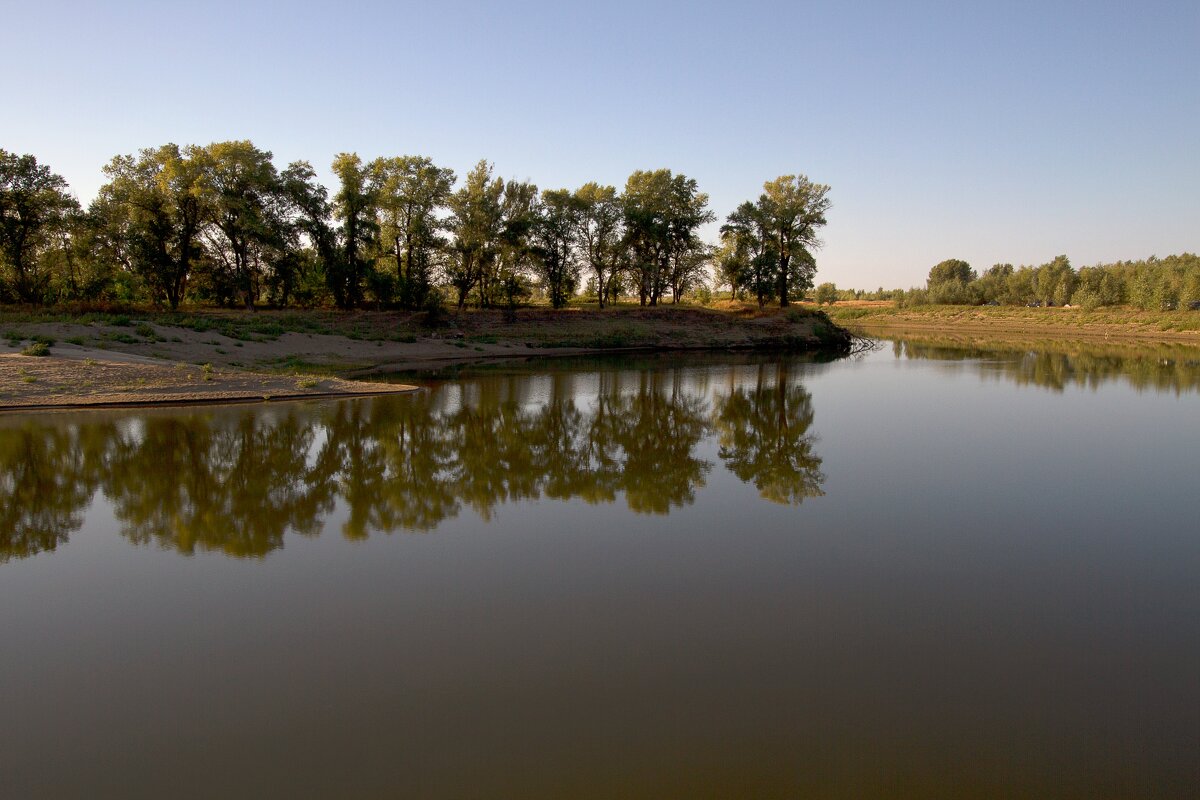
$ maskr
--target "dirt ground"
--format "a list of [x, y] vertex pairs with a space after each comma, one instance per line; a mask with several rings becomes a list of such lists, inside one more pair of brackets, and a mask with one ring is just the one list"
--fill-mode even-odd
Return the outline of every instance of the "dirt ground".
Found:
[[272, 375], [183, 364], [148, 363], [138, 360], [100, 360], [89, 358], [42, 357], [8, 353], [0, 355], [0, 411], [135, 405], [240, 402], [288, 399], [303, 397], [344, 396], [412, 391], [415, 387], [403, 385], [350, 381], [329, 377], [306, 377]]
[[[733, 349], [787, 346], [821, 347], [817, 326], [828, 324], [805, 313], [720, 312], [681, 308], [559, 311], [525, 309], [514, 315], [492, 310], [450, 314], [436, 326], [420, 327], [408, 316], [384, 312], [351, 312], [337, 316], [210, 313], [199, 317], [203, 325], [172, 324], [153, 314], [57, 321], [12, 315], [0, 322], [0, 409], [129, 404], [242, 401], [269, 398], [394, 392], [406, 387], [338, 379], [333, 373], [358, 378], [382, 373], [415, 371], [504, 358], [638, 350]], [[23, 355], [37, 340], [49, 344], [49, 356]], [[275, 326], [269, 333], [261, 333], [264, 321]], [[321, 331], [286, 330], [287, 325]]]

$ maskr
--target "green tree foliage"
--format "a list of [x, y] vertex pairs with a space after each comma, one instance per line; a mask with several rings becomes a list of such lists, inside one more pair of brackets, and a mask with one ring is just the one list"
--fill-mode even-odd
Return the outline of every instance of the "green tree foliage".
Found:
[[460, 309], [464, 306], [471, 291], [480, 283], [482, 275], [491, 271], [502, 226], [502, 199], [505, 187], [503, 179], [492, 179], [493, 165], [482, 159], [466, 176], [465, 185], [451, 195], [449, 203], [452, 214], [450, 228], [453, 235], [453, 258], [447, 268], [448, 278], [457, 295], [457, 304]]
[[829, 186], [814, 183], [804, 175], [785, 175], [764, 183], [764, 190], [757, 202], [744, 202], [727, 219], [721, 233], [741, 251], [743, 287], [753, 293], [761, 306], [768, 300], [777, 300], [782, 308], [788, 306], [792, 296], [802, 296], [813, 287], [816, 265], [812, 251], [822, 246], [817, 232], [827, 223], [826, 215], [830, 207]]
[[42, 303], [50, 300], [52, 251], [60, 249], [79, 210], [79, 203], [68, 193], [65, 179], [51, 171], [49, 167], [38, 163], [33, 155], [17, 155], [0, 149], [0, 282], [0, 297], [6, 294], [23, 303]]
[[1074, 271], [1067, 256], [1061, 254], [1050, 262], [1039, 267], [1035, 274], [1035, 285], [1038, 298], [1044, 305], [1064, 305], [1068, 303], [1075, 290], [1076, 278]]
[[620, 267], [623, 254], [622, 206], [614, 186], [601, 186], [594, 182], [588, 182], [574, 192], [576, 236], [582, 260], [591, 272], [595, 283], [599, 307], [604, 309], [612, 282]]
[[815, 261], [811, 251], [821, 245], [817, 230], [826, 224], [826, 214], [831, 204], [828, 196], [830, 186], [812, 183], [805, 175], [786, 175], [765, 183], [759, 206], [767, 222], [767, 228], [775, 243], [775, 254], [778, 259], [776, 270], [776, 291], [781, 307], [789, 305], [789, 292], [802, 294], [812, 287], [816, 269]]
[[815, 296], [815, 301], [820, 305], [832, 305], [838, 298], [838, 291], [836, 285], [830, 282], [820, 284], [816, 289]]
[[948, 259], [934, 266], [930, 271], [927, 281], [927, 288], [930, 301], [936, 303], [972, 303], [971, 283], [976, 279], [976, 273], [967, 262], [959, 259]]
[[191, 156], [197, 163], [202, 174], [203, 187], [212, 209], [212, 225], [207, 227], [205, 239], [211, 260], [211, 281], [216, 299], [230, 301], [237, 296], [246, 308], [254, 308], [269, 277], [280, 267], [287, 268], [286, 247], [288, 240], [286, 209], [281, 179], [272, 162], [272, 154], [255, 147], [249, 140], [216, 143], [194, 150]]
[[443, 234], [447, 226], [439, 212], [448, 204], [455, 178], [453, 170], [436, 166], [429, 158], [417, 156], [375, 159], [370, 166], [379, 187], [378, 202], [380, 224], [381, 252], [393, 263], [396, 283], [396, 297], [402, 307], [413, 309], [422, 307], [434, 287], [434, 271], [440, 254], [445, 251], [448, 243]]
[[1010, 264], [997, 264], [976, 278], [965, 262], [954, 260], [940, 263], [931, 270], [928, 288], [888, 293], [902, 305], [917, 305], [922, 303], [1040, 305], [1076, 305], [1091, 310], [1104, 306], [1128, 304], [1143, 310], [1193, 309], [1193, 304], [1200, 302], [1200, 256], [1184, 253], [1160, 259], [1153, 256], [1144, 260], [1100, 264], [1075, 270], [1067, 256], [1061, 255], [1044, 264], [1014, 267]]
[[336, 243], [325, 266], [327, 284], [338, 308], [354, 308], [362, 304], [366, 279], [370, 271], [378, 240], [379, 224], [376, 215], [379, 190], [371, 170], [366, 167], [356, 153], [341, 153], [333, 161], [332, 168], [341, 185], [332, 202], [333, 216], [340, 226], [337, 232]]
[[[484, 260], [478, 292], [481, 306], [488, 307], [503, 303], [511, 305], [515, 296], [524, 292], [526, 277], [539, 263], [533, 237], [539, 225], [540, 211], [538, 189], [533, 183], [510, 180], [505, 182], [501, 199], [498, 237], [492, 250], [492, 257]], [[552, 288], [543, 285], [548, 294]]]
[[154, 302], [176, 309], [183, 300], [194, 271], [205, 257], [200, 236], [214, 215], [211, 198], [205, 186], [202, 162], [197, 161], [192, 150], [184, 152], [174, 143], [157, 148], [142, 149], [138, 156], [116, 156], [104, 169], [109, 181], [101, 188], [98, 200], [110, 229], [108, 236], [113, 251], [122, 253], [120, 257], [143, 282]]
[[669, 290], [675, 303], [706, 267], [709, 259], [708, 248], [699, 240], [698, 229], [715, 218], [707, 208], [708, 196], [698, 191], [696, 180], [664, 169], [651, 171], [635, 171], [627, 181], [622, 200], [627, 266], [641, 305], [657, 305]]
[[721, 270], [735, 295], [742, 289], [754, 295], [760, 307], [776, 297], [777, 282], [776, 269], [779, 262], [774, 236], [770, 235], [768, 218], [759, 205], [745, 201], [730, 215], [721, 229], [722, 247], [719, 257], [723, 259]]
[[930, 270], [926, 286], [931, 289], [937, 285], [948, 282], [955, 282], [965, 284], [975, 280], [976, 276], [975, 272], [966, 261], [959, 259], [948, 259], [937, 264]]
[[540, 203], [535, 212], [535, 221], [531, 231], [536, 270], [553, 308], [560, 308], [565, 306], [577, 287], [579, 276], [579, 267], [576, 259], [577, 237], [579, 230], [580, 207], [569, 189], [543, 191]]
[[334, 191], [321, 185], [310, 163], [299, 160], [280, 170], [269, 152], [245, 140], [183, 146], [169, 144], [115, 157], [105, 168], [106, 182], [85, 213], [66, 192], [66, 183], [32, 158], [4, 154], [4, 238], [0, 266], [0, 301], [112, 300], [151, 303], [175, 309], [188, 301], [247, 307], [330, 304], [349, 309], [365, 303], [418, 309], [452, 291], [461, 309], [469, 300], [483, 307], [516, 304], [535, 290], [557, 307], [573, 301], [586, 272], [588, 292], [603, 307], [632, 292], [643, 306], [708, 294], [713, 265], [735, 294], [781, 301], [812, 288], [817, 230], [824, 224], [828, 189], [801, 176], [785, 176], [765, 184], [759, 202], [743, 204], [723, 226], [720, 248], [711, 246], [699, 234], [715, 218], [695, 180], [667, 169], [633, 172], [622, 191], [590, 181], [572, 192], [542, 195], [533, 183], [497, 178], [490, 163], [481, 160], [457, 187], [454, 172], [420, 156], [381, 157], [367, 163], [354, 153], [341, 153], [333, 160]]

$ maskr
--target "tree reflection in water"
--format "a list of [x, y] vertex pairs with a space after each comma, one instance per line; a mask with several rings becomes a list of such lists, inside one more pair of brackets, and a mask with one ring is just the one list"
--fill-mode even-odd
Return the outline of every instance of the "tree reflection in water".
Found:
[[[753, 483], [765, 499], [788, 504], [821, 494], [820, 458], [813, 452], [811, 397], [783, 364], [760, 365], [748, 380], [735, 367], [493, 375], [458, 381], [418, 394], [339, 402], [76, 417], [14, 418], [0, 426], [0, 560], [53, 550], [81, 527], [97, 488], [109, 500], [126, 539], [187, 554], [211, 550], [239, 557], [260, 557], [282, 546], [285, 533], [318, 534], [339, 498], [347, 509], [342, 535], [356, 540], [376, 531], [430, 531], [467, 506], [487, 520], [503, 502], [541, 497], [609, 504], [622, 496], [633, 512], [659, 514], [692, 503], [713, 465], [695, 454], [702, 439], [717, 436], [721, 461], [742, 480]], [[707, 381], [727, 389], [708, 391]]]
[[23, 558], [45, 551], [52, 551], [82, 527], [85, 511], [95, 490], [100, 472], [99, 459], [106, 437], [94, 428], [74, 425], [58, 426], [44, 425], [32, 418], [17, 418], [12, 425], [0, 428], [0, 564], [12, 558]]
[[789, 381], [787, 364], [782, 363], [769, 367], [761, 365], [754, 387], [737, 386], [721, 404], [715, 418], [720, 446], [720, 456], [730, 470], [741, 480], [753, 483], [765, 499], [780, 503], [800, 504], [806, 498], [824, 495], [821, 486], [825, 478], [820, 471], [821, 459], [814, 452], [816, 437], [808, 432], [814, 417], [811, 396], [802, 385]]

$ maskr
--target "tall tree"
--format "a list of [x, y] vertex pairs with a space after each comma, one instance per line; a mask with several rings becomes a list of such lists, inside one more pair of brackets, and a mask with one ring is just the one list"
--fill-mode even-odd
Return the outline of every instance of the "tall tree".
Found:
[[79, 211], [78, 202], [68, 193], [65, 179], [51, 171], [48, 166], [39, 164], [33, 155], [17, 155], [0, 149], [0, 265], [3, 269], [5, 281], [18, 300], [27, 303], [41, 303], [48, 299], [50, 276], [45, 253], [57, 243], [56, 237], [65, 232], [73, 215]]
[[536, 256], [537, 271], [553, 307], [557, 309], [565, 306], [577, 287], [579, 270], [575, 255], [579, 210], [571, 191], [564, 189], [545, 191], [537, 208], [538, 212], [533, 230], [533, 239]]
[[604, 308], [609, 288], [609, 282], [619, 268], [622, 252], [622, 210], [614, 186], [602, 186], [590, 181], [575, 191], [573, 199], [577, 210], [575, 221], [576, 234], [582, 260], [586, 263], [595, 278], [599, 307]]
[[747, 201], [738, 206], [728, 217], [726, 222], [721, 228], [721, 236], [724, 245], [722, 267], [731, 281], [736, 279], [741, 287], [754, 294], [760, 307], [775, 296], [776, 286], [776, 270], [779, 262], [775, 247], [775, 240], [769, 230], [769, 219], [760, 205]]
[[669, 222], [672, 171], [665, 169], [651, 171], [637, 170], [628, 177], [622, 199], [625, 244], [628, 249], [629, 260], [628, 269], [636, 285], [640, 305], [657, 305], [658, 289], [662, 284], [662, 275], [669, 252]]
[[533, 237], [539, 221], [538, 187], [532, 183], [510, 180], [505, 182], [500, 207], [500, 225], [497, 238], [492, 248], [493, 256], [484, 261], [479, 288], [481, 306], [492, 306], [503, 300], [510, 305], [515, 304], [517, 297], [525, 294], [526, 275], [535, 265], [537, 258]]
[[622, 199], [625, 229], [625, 240], [631, 259], [629, 267], [638, 285], [639, 301], [642, 305], [656, 305], [669, 288], [676, 303], [687, 283], [695, 277], [697, 267], [705, 261], [698, 254], [705, 251], [698, 237], [698, 228], [715, 218], [707, 208], [708, 196], [698, 191], [696, 181], [682, 174], [676, 175], [666, 168], [652, 171], [636, 171], [628, 178]]
[[334, 160], [332, 167], [340, 182], [340, 188], [333, 202], [334, 217], [340, 224], [338, 243], [332, 262], [326, 264], [326, 278], [337, 305], [342, 308], [353, 308], [362, 304], [364, 283], [368, 273], [379, 230], [376, 214], [378, 188], [370, 173], [357, 154], [341, 153]]
[[830, 186], [813, 183], [804, 175], [786, 175], [765, 183], [759, 204], [773, 240], [777, 258], [776, 291], [781, 307], [789, 306], [789, 291], [803, 292], [812, 287], [816, 269], [811, 251], [821, 245], [816, 230], [826, 224], [826, 214], [831, 204], [828, 196]]
[[213, 210], [212, 234], [208, 238], [215, 263], [222, 265], [230, 286], [241, 298], [246, 308], [253, 309], [259, 297], [270, 264], [283, 256], [286, 237], [282, 200], [283, 188], [271, 154], [256, 147], [249, 141], [229, 141], [191, 149], [191, 157], [199, 164]]
[[665, 280], [665, 285], [660, 287], [657, 293], [661, 296], [663, 288], [670, 288], [672, 296], [672, 303], [678, 303], [684, 293], [705, 275], [711, 256], [710, 249], [700, 240], [698, 232], [700, 227], [714, 220], [716, 216], [707, 208], [708, 194], [699, 192], [695, 180], [681, 174], [672, 176], [668, 208], [666, 260], [661, 275]]
[[492, 165], [482, 159], [467, 175], [465, 185], [451, 195], [450, 204], [452, 215], [450, 222], [453, 239], [454, 260], [448, 265], [448, 276], [457, 293], [457, 304], [461, 310], [470, 292], [479, 284], [481, 274], [490, 267], [489, 262], [495, 258], [495, 243], [499, 237], [502, 221], [501, 199], [505, 189], [503, 179], [492, 179]]
[[[307, 161], [297, 161], [289, 165], [280, 175], [288, 222], [289, 252], [294, 258], [291, 264], [296, 272], [280, 276], [295, 279], [306, 269], [319, 274], [327, 289], [330, 283], [326, 278], [330, 264], [335, 263], [338, 257], [337, 237], [331, 222], [331, 210], [327, 189], [316, 181], [315, 172]], [[308, 242], [308, 250], [300, 250], [304, 241]], [[279, 288], [290, 291], [290, 282]]]
[[160, 147], [143, 149], [138, 156], [116, 156], [104, 169], [109, 181], [100, 191], [100, 201], [121, 212], [106, 216], [111, 229], [110, 237], [123, 243], [121, 247], [129, 264], [146, 285], [154, 302], [167, 304], [174, 310], [184, 298], [192, 273], [203, 257], [200, 235], [213, 214], [208, 194], [204, 189], [202, 170], [197, 162], [183, 153], [176, 144], [168, 144]]
[[421, 307], [433, 285], [432, 271], [437, 252], [447, 246], [442, 234], [446, 224], [438, 213], [447, 205], [455, 179], [453, 169], [436, 167], [428, 157], [404, 156], [395, 158], [380, 158], [370, 164], [379, 188], [378, 204], [381, 217], [381, 240], [389, 257], [395, 260], [399, 303], [408, 308]]

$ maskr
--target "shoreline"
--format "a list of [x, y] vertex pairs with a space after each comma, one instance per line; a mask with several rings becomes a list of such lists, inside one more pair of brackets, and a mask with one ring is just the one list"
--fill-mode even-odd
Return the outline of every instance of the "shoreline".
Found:
[[213, 312], [176, 320], [162, 315], [63, 317], [50, 314], [0, 317], [0, 413], [332, 399], [419, 391], [412, 383], [371, 382], [372, 376], [431, 372], [453, 367], [526, 358], [683, 352], [821, 352], [835, 355], [849, 351], [852, 336], [822, 315], [801, 308], [791, 312], [678, 308], [587, 311], [464, 312], [423, 328], [419, 316], [380, 312], [290, 314]]
[[321, 400], [419, 392], [421, 387], [403, 383], [380, 383], [327, 377], [283, 376], [244, 371], [208, 370], [192, 366], [127, 361], [2, 354], [0, 358], [0, 414], [110, 409], [258, 403], [300, 400]]
[[1035, 338], [1047, 341], [1125, 342], [1133, 344], [1152, 344], [1156, 343], [1189, 344], [1200, 347], [1200, 334], [1188, 331], [1165, 331], [1084, 329], [1044, 325], [996, 324], [981, 323], [971, 324], [929, 321], [889, 320], [848, 320], [842, 323], [848, 329], [861, 335], [886, 334], [895, 335], [909, 332], [923, 334], [956, 334], [995, 339], [1002, 342], [1005, 338], [1020, 337]]

